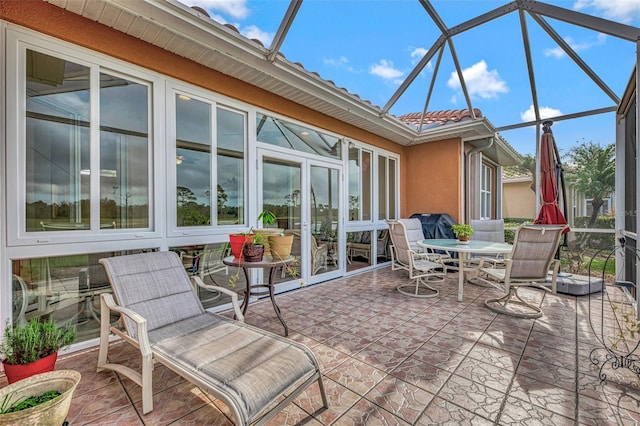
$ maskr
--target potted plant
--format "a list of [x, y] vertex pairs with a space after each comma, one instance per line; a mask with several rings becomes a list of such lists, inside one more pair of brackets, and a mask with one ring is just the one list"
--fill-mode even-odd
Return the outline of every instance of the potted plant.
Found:
[[474, 234], [475, 230], [468, 224], [455, 224], [451, 226], [452, 230], [458, 239], [462, 243], [468, 243], [470, 237]]
[[81, 378], [80, 372], [70, 370], [58, 370], [53, 372], [41, 373], [17, 382], [0, 389], [0, 425], [60, 425], [65, 424], [73, 394]]
[[254, 234], [253, 240], [250, 242], [246, 242], [242, 247], [242, 256], [246, 262], [258, 262], [262, 260], [264, 255], [265, 249], [264, 243], [266, 239], [264, 235], [260, 234]]
[[[252, 226], [247, 232], [230, 234], [229, 238], [232, 255], [237, 258], [243, 257], [243, 249], [245, 244], [251, 244], [257, 233], [266, 234], [270, 232], [269, 231], [262, 229], [254, 234], [254, 229]], [[264, 225], [274, 224], [276, 221], [276, 217], [274, 213], [265, 209], [258, 216], [258, 221], [262, 220]], [[267, 246], [269, 241], [265, 238], [260, 245]], [[272, 232], [279, 232], [282, 230], [273, 230]]]
[[68, 323], [64, 325], [57, 325], [52, 318], [42, 322], [39, 318], [32, 318], [27, 324], [12, 324], [7, 320], [5, 325], [3, 342], [0, 346], [0, 355], [3, 359], [2, 363], [9, 384], [36, 374], [49, 371], [53, 371], [59, 350], [68, 347], [76, 338], [76, 328]]
[[[267, 243], [265, 246], [265, 254], [270, 256], [278, 260], [286, 259], [290, 255], [294, 236], [285, 234], [284, 229], [277, 229], [274, 233], [270, 233], [267, 237]], [[258, 220], [262, 219], [263, 225], [272, 225], [276, 223], [277, 219], [274, 213], [270, 211], [262, 211], [258, 217]]]

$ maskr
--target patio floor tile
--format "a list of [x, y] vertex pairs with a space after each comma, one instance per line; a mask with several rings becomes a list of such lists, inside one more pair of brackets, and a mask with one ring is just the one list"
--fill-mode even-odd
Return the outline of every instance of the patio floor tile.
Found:
[[[594, 365], [590, 358], [593, 349], [603, 347], [590, 327], [587, 298], [529, 290], [521, 293], [543, 307], [543, 317], [533, 320], [500, 315], [486, 309], [484, 299], [499, 294], [493, 289], [465, 284], [464, 302], [457, 302], [457, 272], [448, 273], [446, 281], [435, 285], [440, 291], [439, 297], [420, 299], [403, 296], [394, 288], [407, 279], [406, 272], [386, 268], [358, 274], [275, 296], [290, 330], [289, 337], [310, 347], [320, 362], [329, 403], [329, 409], [322, 408], [318, 384], [313, 384], [267, 424], [272, 425], [507, 425], [511, 424], [574, 425], [640, 424], [640, 377], [628, 368], [613, 369], [610, 362], [604, 365], [605, 382], [600, 380], [600, 365], [605, 359], [603, 350], [596, 351], [600, 364]], [[154, 411], [142, 416], [140, 388], [127, 379], [111, 371], [96, 372], [98, 349], [90, 348], [59, 357], [57, 368], [78, 370], [83, 377], [75, 392], [68, 418], [69, 424], [122, 425], [190, 424], [224, 426], [233, 424], [228, 406], [158, 363], [154, 372]], [[282, 335], [284, 331], [268, 299], [251, 303], [246, 322]], [[109, 360], [138, 369], [141, 355], [131, 345], [114, 341], [109, 350]], [[612, 315], [605, 311], [605, 324], [614, 324]], [[599, 295], [593, 295], [592, 300], [600, 308]], [[7, 385], [5, 377], [0, 374], [0, 387]]]

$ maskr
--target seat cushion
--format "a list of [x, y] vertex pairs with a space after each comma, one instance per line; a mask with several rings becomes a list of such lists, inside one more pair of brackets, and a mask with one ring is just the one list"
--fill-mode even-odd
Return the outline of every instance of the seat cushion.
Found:
[[186, 371], [196, 375], [218, 391], [235, 401], [240, 411], [250, 420], [270, 405], [293, 384], [314, 374], [316, 369], [308, 348], [287, 339], [213, 313], [206, 313], [180, 321], [155, 330], [148, 334], [154, 353], [171, 360], [174, 365], [178, 364]]

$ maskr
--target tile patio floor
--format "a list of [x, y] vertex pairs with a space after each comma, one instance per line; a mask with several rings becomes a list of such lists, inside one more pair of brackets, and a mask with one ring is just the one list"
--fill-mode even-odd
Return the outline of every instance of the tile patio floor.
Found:
[[[394, 287], [408, 278], [405, 272], [385, 268], [276, 296], [290, 330], [290, 337], [310, 346], [320, 360], [331, 407], [321, 412], [317, 384], [313, 385], [271, 421], [270, 425], [385, 425], [470, 424], [628, 425], [640, 423], [640, 380], [627, 369], [605, 369], [609, 379], [602, 383], [588, 357], [596, 342], [587, 317], [588, 298], [546, 293], [538, 290], [526, 290], [527, 298], [542, 304], [545, 315], [537, 320], [520, 319], [492, 313], [482, 302], [496, 290], [466, 284], [464, 302], [457, 302], [457, 274], [450, 273], [446, 282], [438, 285], [440, 296], [430, 299], [409, 298], [398, 293]], [[190, 425], [228, 425], [225, 407], [161, 365], [154, 372], [154, 410], [146, 416], [141, 414], [140, 388], [112, 372], [95, 373], [96, 349], [61, 357], [55, 368], [77, 369], [84, 376], [75, 393], [68, 419], [70, 425]], [[284, 331], [268, 301], [259, 301], [249, 306], [247, 322], [280, 334]], [[138, 358], [129, 345], [115, 343], [110, 358], [137, 364]], [[0, 387], [7, 382], [0, 376]]]

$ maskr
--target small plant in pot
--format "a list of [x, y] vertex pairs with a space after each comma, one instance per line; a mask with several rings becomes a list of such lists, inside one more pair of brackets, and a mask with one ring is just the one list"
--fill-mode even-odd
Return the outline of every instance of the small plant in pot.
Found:
[[[285, 259], [290, 255], [294, 237], [291, 233], [290, 235], [285, 234], [284, 230], [281, 229], [274, 234], [267, 235], [267, 243], [266, 245], [269, 253], [264, 252], [276, 260], [281, 260]], [[262, 211], [258, 217], [258, 220], [262, 220], [263, 225], [272, 225], [276, 223], [277, 219], [274, 213], [270, 211]]]
[[468, 224], [455, 224], [451, 226], [452, 230], [458, 239], [462, 243], [468, 243], [470, 237], [474, 234], [475, 230]]
[[0, 346], [0, 354], [7, 379], [10, 384], [33, 375], [49, 371], [53, 371], [59, 350], [68, 347], [76, 338], [76, 328], [69, 323], [57, 326], [52, 317], [45, 321], [38, 318], [32, 318], [29, 322], [22, 324], [11, 324], [8, 320], [5, 325], [3, 342]]
[[261, 261], [264, 255], [265, 248], [264, 244], [266, 239], [264, 235], [260, 234], [254, 234], [253, 240], [250, 242], [246, 242], [242, 247], [242, 256], [246, 262], [257, 262]]

